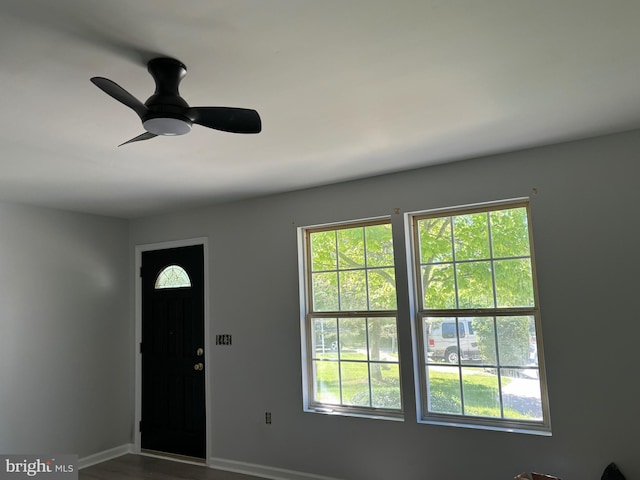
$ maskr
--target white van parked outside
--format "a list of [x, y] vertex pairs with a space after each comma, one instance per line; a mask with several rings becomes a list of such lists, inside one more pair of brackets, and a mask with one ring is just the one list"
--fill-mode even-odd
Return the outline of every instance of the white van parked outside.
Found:
[[458, 335], [456, 335], [456, 318], [445, 318], [440, 321], [426, 322], [427, 354], [430, 360], [441, 360], [448, 363], [457, 363], [461, 360], [481, 360], [480, 353], [471, 318], [458, 318]]

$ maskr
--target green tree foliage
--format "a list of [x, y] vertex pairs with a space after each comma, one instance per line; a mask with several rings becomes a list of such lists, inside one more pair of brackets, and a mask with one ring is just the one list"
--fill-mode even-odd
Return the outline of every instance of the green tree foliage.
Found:
[[495, 325], [492, 317], [486, 317], [474, 320], [473, 324], [482, 358], [485, 363], [496, 364], [497, 355], [499, 359], [499, 364], [505, 366], [526, 366], [529, 361], [529, 343], [533, 321], [533, 317], [523, 316], [514, 316], [510, 317], [496, 317]]
[[[315, 312], [381, 311], [395, 310], [397, 306], [392, 232], [390, 223], [314, 232], [310, 234], [312, 307]], [[338, 318], [338, 327], [335, 333], [324, 323], [316, 321], [314, 328], [315, 345], [319, 345], [325, 358], [339, 355], [335, 352], [327, 352], [327, 345], [336, 345], [339, 352], [366, 352], [360, 360], [371, 360], [370, 370], [365, 377], [384, 385], [386, 381], [382, 371], [384, 364], [376, 362], [382, 360], [383, 347], [388, 351], [397, 350], [397, 331], [395, 318]], [[355, 377], [362, 373], [359, 369], [364, 365], [350, 365], [345, 362], [344, 371]]]
[[493, 240], [493, 253], [495, 258], [529, 256], [530, 252], [529, 236], [527, 215], [525, 208], [512, 208], [514, 209], [499, 210], [490, 213], [491, 225], [491, 233]]
[[[526, 208], [520, 207], [495, 211], [418, 219], [416, 224], [423, 307], [428, 310], [480, 309], [534, 306], [534, 300], [528, 224]], [[384, 311], [396, 309], [395, 272], [391, 224], [381, 224], [312, 232], [310, 238], [312, 308], [314, 312]], [[348, 318], [314, 319], [314, 344], [316, 358], [326, 360], [318, 364], [317, 385], [319, 398], [341, 398], [347, 389], [350, 393], [340, 401], [350, 404], [400, 408], [397, 364], [392, 375], [385, 374], [385, 352], [395, 352], [397, 347], [396, 318]], [[484, 364], [510, 367], [527, 366], [530, 334], [535, 329], [533, 318], [528, 316], [497, 316], [475, 313], [473, 325]], [[450, 391], [432, 377], [430, 387], [431, 401], [436, 411], [460, 414], [460, 392]], [[340, 364], [342, 384], [328, 382], [328, 371], [334, 377]], [[480, 390], [490, 397], [495, 389], [488, 384]], [[485, 403], [478, 392], [478, 409]], [[325, 365], [327, 360], [334, 360], [336, 365]], [[439, 322], [438, 317], [430, 317], [430, 322]], [[368, 370], [365, 363], [352, 363], [368, 359]], [[465, 401], [466, 408], [474, 403]]]
[[367, 226], [315, 232], [310, 235], [312, 283], [312, 293], [313, 311], [333, 311], [395, 310], [397, 302], [396, 297], [392, 234], [390, 224]]
[[443, 217], [418, 220], [417, 225], [418, 232], [422, 283], [422, 289], [423, 303], [431, 308], [443, 309], [456, 307], [455, 277], [452, 263], [453, 259], [452, 238], [451, 217]]
[[[528, 224], [526, 208], [520, 207], [487, 212], [421, 219], [417, 221], [423, 304], [425, 309], [467, 309], [517, 307], [529, 307], [534, 305], [534, 300]], [[532, 328], [530, 317], [497, 317], [497, 322], [491, 317], [474, 317], [473, 324], [483, 361], [493, 365], [499, 360], [501, 365], [525, 365], [528, 360], [530, 332]]]
[[454, 228], [454, 235], [455, 257], [456, 261], [473, 260], [485, 259], [490, 258], [490, 252], [488, 222], [488, 213], [479, 213], [477, 214], [460, 215], [452, 217]]
[[429, 309], [516, 307], [533, 305], [533, 290], [526, 208], [520, 207], [482, 213], [422, 219], [417, 221], [424, 306]]
[[498, 347], [499, 363], [504, 366], [526, 366], [529, 360], [529, 353], [530, 325], [533, 319], [526, 316], [516, 316], [512, 317], [498, 317], [496, 320], [496, 328], [498, 343]]
[[490, 365], [497, 365], [497, 351], [495, 338], [495, 328], [494, 317], [473, 317], [472, 322], [473, 328], [476, 335], [478, 346], [483, 363]]
[[315, 232], [310, 235], [311, 269], [314, 272], [330, 270], [336, 270], [337, 254], [336, 237], [334, 231], [321, 231], [319, 232]]

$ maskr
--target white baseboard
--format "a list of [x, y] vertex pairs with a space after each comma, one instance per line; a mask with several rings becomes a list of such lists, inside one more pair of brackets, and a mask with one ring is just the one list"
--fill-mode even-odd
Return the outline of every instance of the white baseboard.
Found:
[[242, 462], [211, 457], [209, 460], [208, 465], [210, 468], [251, 475], [272, 480], [340, 480], [335, 478], [295, 471]]
[[84, 457], [79, 459], [78, 464], [78, 468], [81, 469], [103, 462], [116, 458], [120, 456], [134, 452], [134, 444], [127, 444]]
[[[209, 468], [251, 475], [272, 480], [340, 480], [336, 478], [317, 475], [308, 473], [278, 468], [243, 462], [211, 457], [208, 463]], [[111, 449], [96, 453], [86, 457], [80, 458], [78, 462], [78, 468], [83, 469], [93, 465], [107, 461], [128, 454], [141, 454], [147, 456], [155, 456], [151, 454], [136, 452], [134, 444], [126, 444]], [[170, 460], [176, 460], [168, 457], [158, 457]]]

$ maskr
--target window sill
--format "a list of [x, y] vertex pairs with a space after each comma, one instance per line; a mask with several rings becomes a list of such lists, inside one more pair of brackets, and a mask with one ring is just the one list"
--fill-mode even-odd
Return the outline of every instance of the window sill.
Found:
[[371, 410], [354, 410], [336, 406], [317, 406], [313, 407], [308, 407], [304, 409], [304, 413], [311, 413], [336, 416], [342, 416], [364, 418], [375, 420], [386, 420], [404, 422], [404, 413], [400, 411], [395, 412], [391, 411]]
[[536, 424], [532, 425], [513, 423], [498, 424], [482, 423], [478, 421], [474, 421], [469, 419], [460, 420], [456, 419], [419, 419], [418, 424], [445, 426], [452, 427], [505, 432], [551, 437], [552, 433], [550, 428], [546, 426]]

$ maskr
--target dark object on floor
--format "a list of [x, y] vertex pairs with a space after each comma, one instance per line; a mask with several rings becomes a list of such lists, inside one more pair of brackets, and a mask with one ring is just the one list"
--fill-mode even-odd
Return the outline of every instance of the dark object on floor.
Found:
[[625, 478], [618, 468], [614, 463], [610, 463], [605, 469], [601, 477], [601, 480], [625, 480]]

